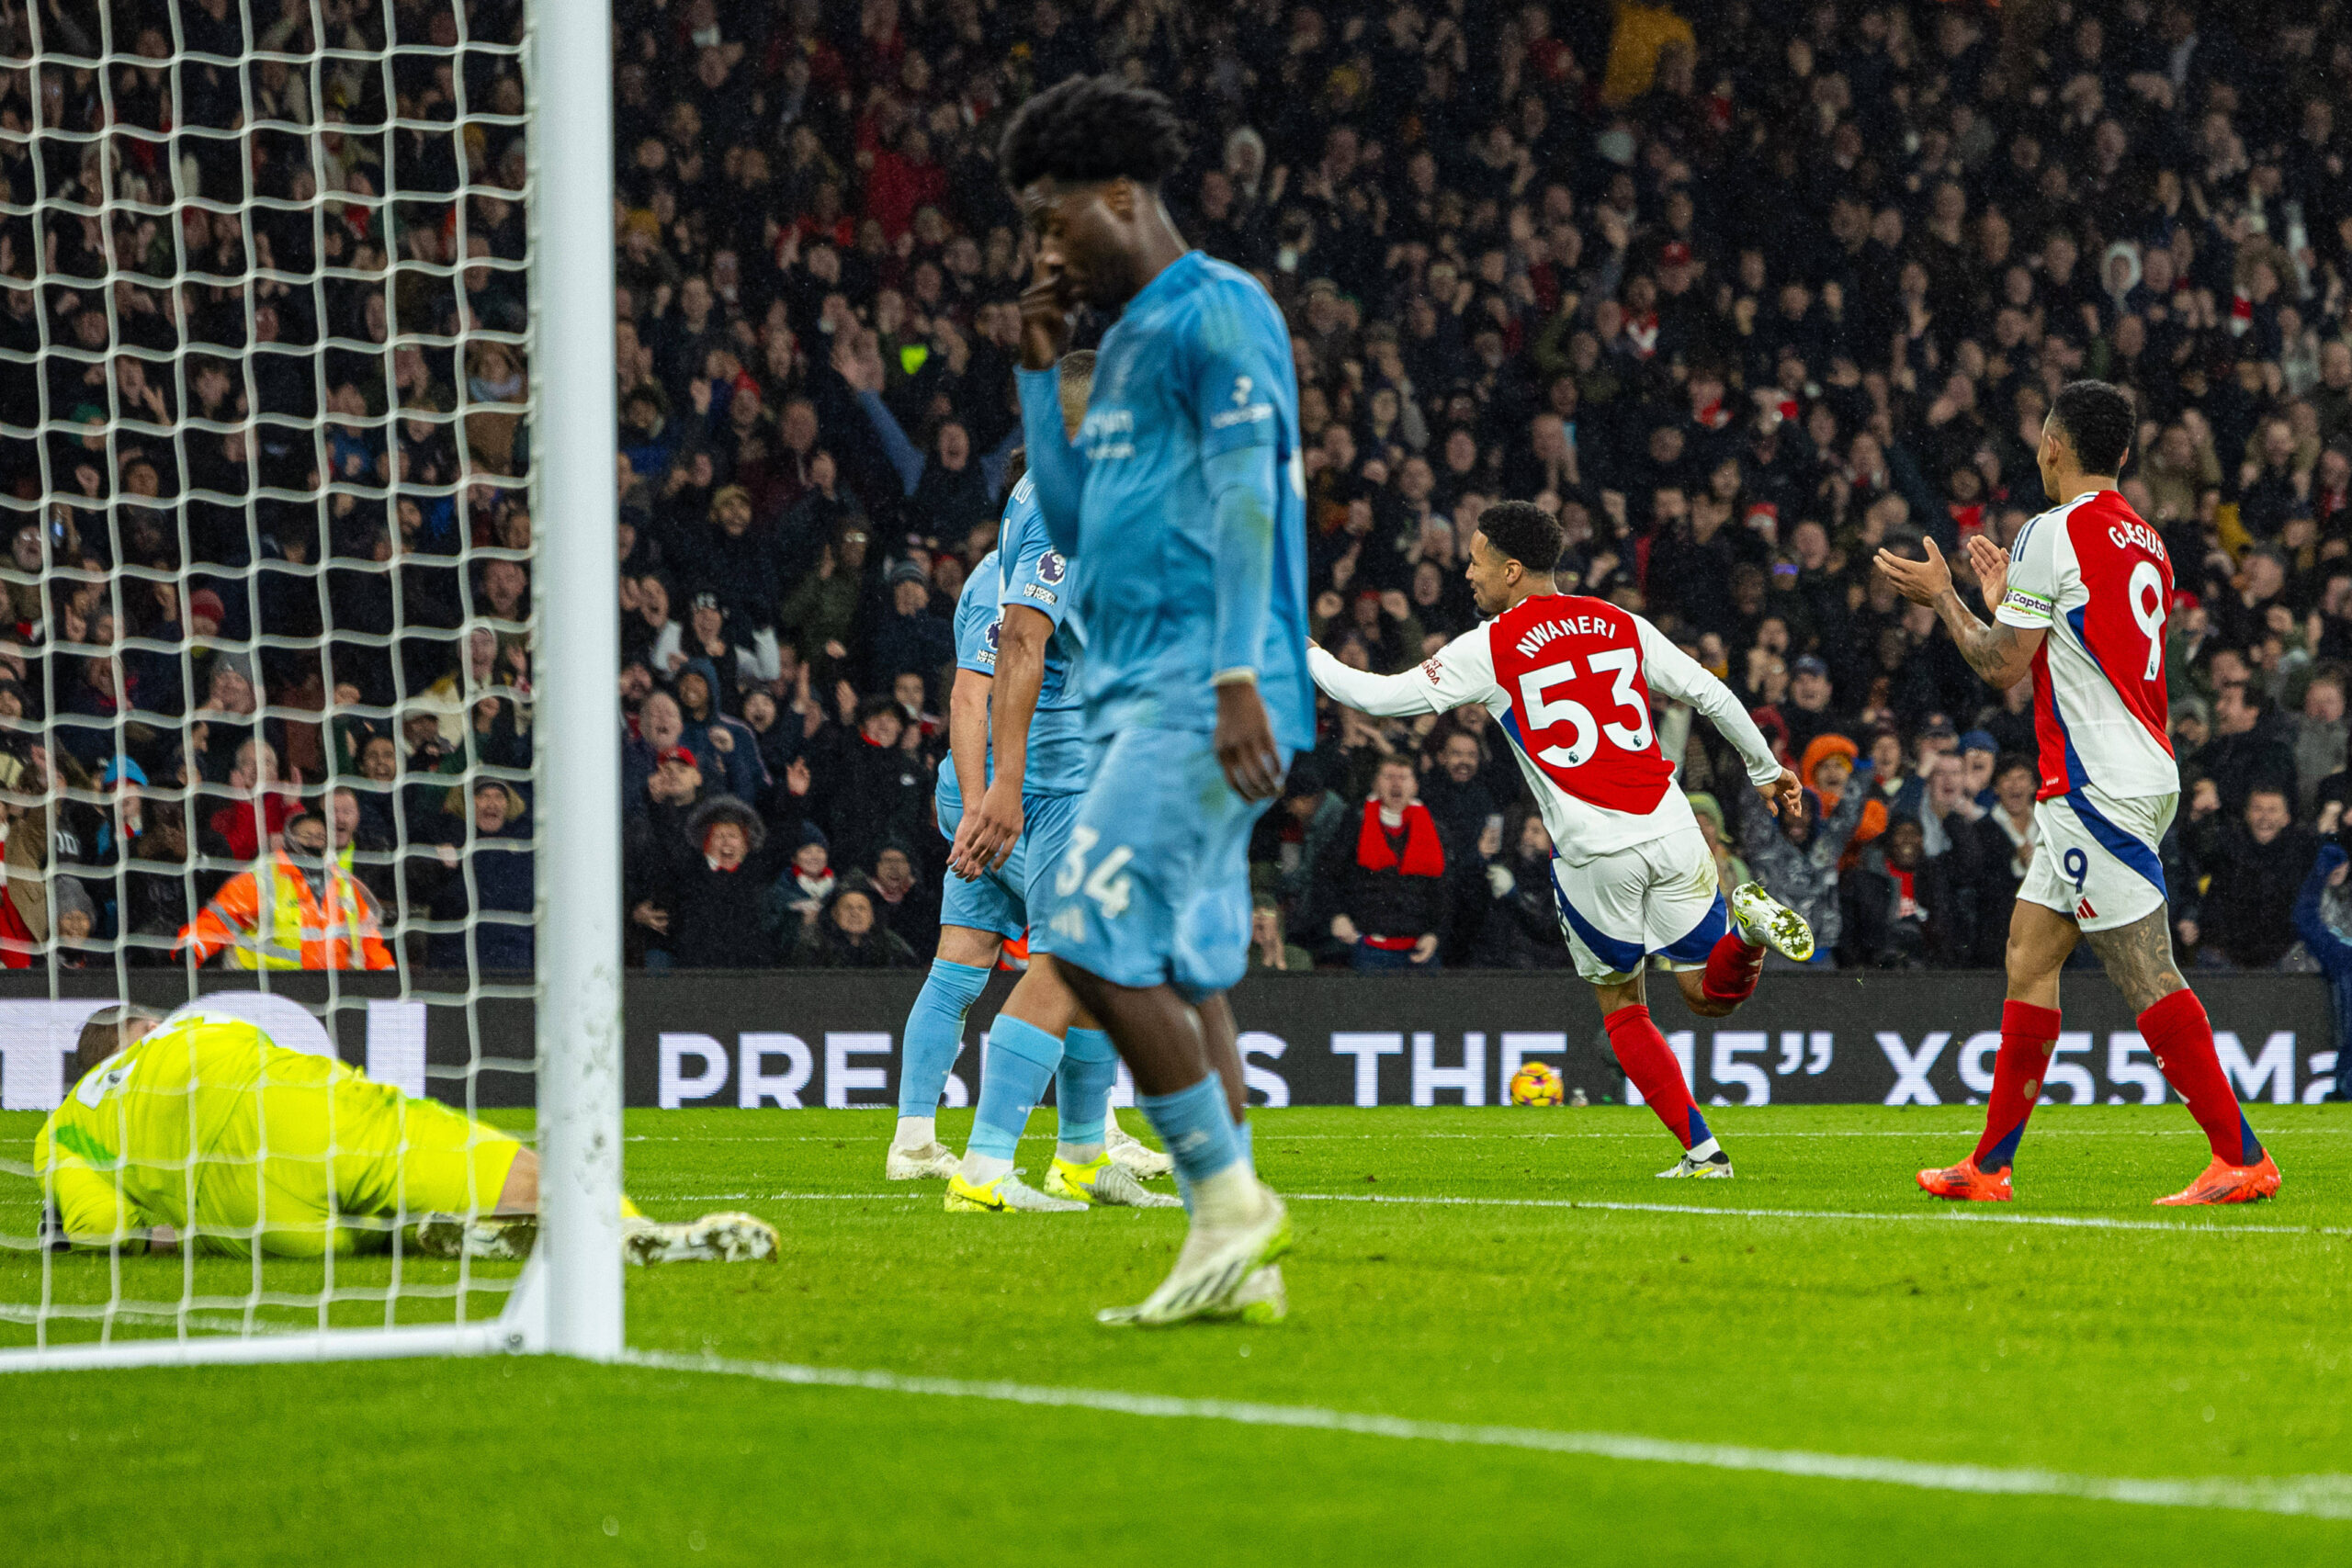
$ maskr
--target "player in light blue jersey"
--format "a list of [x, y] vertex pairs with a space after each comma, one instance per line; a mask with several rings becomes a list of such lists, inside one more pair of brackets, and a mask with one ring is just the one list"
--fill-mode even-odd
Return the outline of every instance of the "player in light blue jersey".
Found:
[[[1250, 828], [1279, 787], [1288, 754], [1312, 744], [1313, 694], [1306, 671], [1304, 491], [1289, 333], [1271, 299], [1248, 275], [1187, 248], [1162, 205], [1158, 186], [1183, 156], [1179, 121], [1161, 96], [1106, 76], [1069, 79], [1030, 98], [1009, 126], [999, 161], [1038, 241], [1037, 278], [1023, 295], [1021, 394], [1029, 465], [1044, 524], [1057, 548], [1078, 558], [1078, 608], [1088, 631], [1081, 685], [1095, 771], [1033, 937], [1110, 1032], [1186, 1186], [1193, 1224], [1172, 1273], [1140, 1306], [1103, 1313], [1104, 1321], [1154, 1325], [1237, 1314], [1272, 1318], [1283, 1311], [1280, 1277], [1270, 1266], [1290, 1243], [1284, 1206], [1256, 1178], [1249, 1151], [1235, 1025], [1222, 993], [1243, 975], [1250, 920], [1246, 848]], [[1078, 302], [1119, 317], [1102, 341], [1084, 423], [1074, 444], [1064, 436], [1055, 365]]]
[[[1045, 539], [1025, 478], [1012, 494], [997, 550], [974, 568], [955, 615], [958, 668], [950, 705], [950, 762], [939, 770], [935, 798], [940, 829], [956, 842], [943, 903], [939, 953], [908, 1020], [900, 1082], [900, 1114], [885, 1163], [890, 1179], [948, 1177], [947, 1208], [966, 1212], [1074, 1211], [1094, 1204], [1152, 1207], [1174, 1202], [1142, 1187], [1135, 1176], [1168, 1174], [1168, 1158], [1119, 1132], [1107, 1109], [1117, 1061], [1107, 1037], [1085, 1016], [1050, 963], [1032, 962], [991, 1026], [972, 1137], [961, 1162], [935, 1138], [935, 1110], [962, 1039], [964, 1021], [996, 963], [1002, 942], [1023, 935], [1038, 868], [1053, 865], [1068, 838], [1086, 763], [1069, 688], [1082, 635], [1069, 615], [1067, 562]], [[1044, 1193], [1019, 1179], [1012, 1156], [1047, 1081], [1057, 1080], [1060, 1141]], [[1072, 367], [1073, 421], [1085, 398], [1084, 367]], [[1004, 616], [1001, 598], [1024, 606]]]
[[[935, 1115], [951, 1067], [961, 1048], [965, 1019], [985, 986], [1004, 939], [1020, 936], [1026, 922], [1013, 888], [1020, 867], [1011, 867], [980, 880], [950, 879], [944, 889], [938, 952], [906, 1023], [899, 1081], [899, 1114], [886, 1160], [886, 1176], [892, 1181], [952, 1177], [959, 1168], [956, 1155], [935, 1139]], [[961, 817], [967, 790], [982, 792], [993, 766], [988, 745], [989, 711], [1000, 637], [997, 558], [992, 552], [973, 570], [957, 602], [954, 621], [957, 667], [949, 704], [950, 754], [936, 773], [934, 813], [944, 833], [952, 836]]]

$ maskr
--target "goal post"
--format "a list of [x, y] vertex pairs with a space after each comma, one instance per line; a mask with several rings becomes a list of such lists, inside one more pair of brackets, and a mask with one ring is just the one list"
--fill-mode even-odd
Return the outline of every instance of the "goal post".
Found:
[[[610, 20], [606, 6], [560, 0], [311, 0], [283, 7], [58, 0], [0, 15], [0, 802], [8, 807], [0, 997], [0, 1371], [550, 1351], [605, 1360], [623, 1352], [621, 885]], [[42, 1116], [74, 1091], [73, 1041], [94, 1010], [118, 1000], [238, 1015], [290, 1048], [364, 1064], [370, 1079], [467, 1113], [466, 1164], [498, 1123], [538, 1149], [539, 1233], [526, 1265], [421, 1256], [411, 1210], [331, 1214], [364, 1237], [358, 1253], [265, 1257], [264, 1223], [215, 1228], [250, 1258], [182, 1243], [171, 1262], [123, 1245], [68, 1249], [31, 1146]], [[334, 825], [297, 922], [300, 865], [273, 859], [286, 825], [308, 810]], [[469, 1175], [467, 1209], [496, 1206]]]
[[542, 786], [554, 837], [543, 837], [538, 1044], [547, 1342], [552, 1351], [610, 1360], [624, 1348], [620, 1228], [622, 1118], [620, 792], [616, 338], [612, 327], [614, 288], [610, 8], [601, 0], [540, 0], [537, 23], [537, 220], [534, 246], [541, 398], [543, 526], [548, 542], [539, 575], [539, 624], [557, 657], [548, 661]]

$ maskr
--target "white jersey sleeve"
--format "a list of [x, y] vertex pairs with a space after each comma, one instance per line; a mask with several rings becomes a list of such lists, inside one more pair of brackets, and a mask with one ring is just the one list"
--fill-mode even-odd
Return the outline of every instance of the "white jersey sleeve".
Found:
[[1355, 670], [1317, 646], [1309, 646], [1308, 671], [1317, 686], [1336, 701], [1364, 713], [1383, 716], [1404, 716], [1426, 713], [1442, 714], [1474, 704], [1493, 710], [1509, 704], [1497, 686], [1487, 624], [1461, 635], [1412, 670], [1386, 677]]
[[1751, 784], [1761, 787], [1776, 782], [1782, 769], [1761, 731], [1726, 685], [1681, 650], [1642, 616], [1633, 616], [1641, 643], [1643, 664], [1652, 694], [1684, 703], [1704, 716], [1741, 754]]
[[2060, 544], [2066, 533], [2066, 507], [2030, 519], [2013, 546], [2005, 597], [1994, 612], [1997, 622], [2022, 630], [2048, 630], [2056, 620], [2064, 590]]

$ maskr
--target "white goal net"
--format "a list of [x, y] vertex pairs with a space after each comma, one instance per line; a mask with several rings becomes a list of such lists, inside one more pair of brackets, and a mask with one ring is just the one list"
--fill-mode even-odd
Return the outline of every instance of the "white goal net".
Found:
[[[540, 980], [554, 980], [546, 867], [567, 850], [544, 829], [582, 789], [548, 740], [558, 713], [583, 712], [552, 663], [554, 557], [540, 520], [567, 501], [544, 478], [565, 456], [540, 416], [539, 140], [538, 13], [514, 0], [0, 0], [0, 804], [6, 817], [0, 967], [0, 1360], [238, 1359], [325, 1353], [514, 1348], [540, 1335], [510, 1308], [523, 1265], [421, 1250], [422, 1212], [495, 1209], [512, 1146], [546, 1122]], [[167, 1016], [171, 1066], [83, 1077], [123, 1003]], [[316, 1065], [258, 1055], [238, 1020]], [[592, 821], [573, 829], [589, 854], [618, 855]], [[609, 245], [609, 214], [590, 212], [586, 249]], [[609, 592], [580, 620], [614, 617]]]

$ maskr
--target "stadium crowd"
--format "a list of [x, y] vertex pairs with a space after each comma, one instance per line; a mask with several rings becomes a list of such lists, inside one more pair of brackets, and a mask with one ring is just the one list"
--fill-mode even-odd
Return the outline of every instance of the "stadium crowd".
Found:
[[[2352, 32], [2332, 10], [2284, 4], [1823, 4], [1086, 0], [616, 0], [622, 748], [630, 960], [661, 966], [914, 965], [933, 945], [945, 845], [931, 817], [959, 591], [990, 547], [1019, 434], [1011, 376], [1032, 248], [992, 160], [1009, 107], [1071, 72], [1118, 71], [1168, 91], [1196, 134], [1190, 164], [1163, 193], [1189, 241], [1260, 276], [1294, 325], [1316, 637], [1350, 663], [1399, 671], [1473, 624], [1462, 560], [1484, 504], [1530, 497], [1564, 520], [1575, 586], [1643, 612], [1735, 688], [1807, 785], [1802, 819], [1767, 816], [1709, 728], [1668, 712], [1658, 725], [1731, 885], [1753, 875], [1813, 921], [1826, 964], [1995, 967], [2034, 837], [2031, 691], [1985, 689], [1928, 611], [1903, 604], [1869, 562], [1879, 547], [2009, 539], [2043, 504], [2033, 457], [2052, 391], [2080, 375], [2124, 384], [2143, 415], [2123, 491], [2163, 538], [2177, 581], [2164, 657], [2183, 794], [2165, 863], [2183, 958], [2203, 965], [2352, 967], [2340, 835], [2352, 787]], [[246, 90], [325, 134], [253, 133], [252, 191], [295, 204], [180, 224], [190, 269], [271, 268], [251, 289], [169, 282], [175, 236], [145, 217], [49, 224], [40, 288], [33, 220], [0, 218], [0, 459], [14, 509], [6, 785], [54, 767], [92, 804], [17, 812], [0, 950], [125, 932], [160, 962], [225, 878], [315, 812], [326, 849], [291, 863], [328, 899], [337, 854], [418, 962], [463, 964], [469, 910], [529, 910], [528, 429], [519, 419], [524, 282], [512, 0], [396, 0], [394, 27], [465, 51], [453, 66], [405, 55], [391, 82], [259, 67]], [[1476, 708], [1408, 726], [1325, 705], [1321, 737], [1253, 838], [1254, 966], [1564, 966], [1544, 836], [1499, 732]], [[113, 178], [239, 192], [240, 169], [192, 128], [229, 123], [238, 85], [209, 66], [184, 71], [176, 117], [161, 71], [0, 70], [0, 123], [113, 124]], [[225, 2], [117, 4], [112, 36], [150, 55], [240, 24]], [[0, 141], [17, 203], [99, 180], [84, 141]], [[487, 923], [475, 937], [484, 968], [528, 956], [528, 926]], [[358, 136], [390, 91], [406, 117], [464, 128]], [[376, 7], [321, 0], [329, 28], [372, 39]], [[264, 30], [294, 53], [318, 44], [307, 5]], [[163, 282], [98, 286], [109, 243]], [[193, 805], [140, 799], [147, 781], [197, 787]]]

